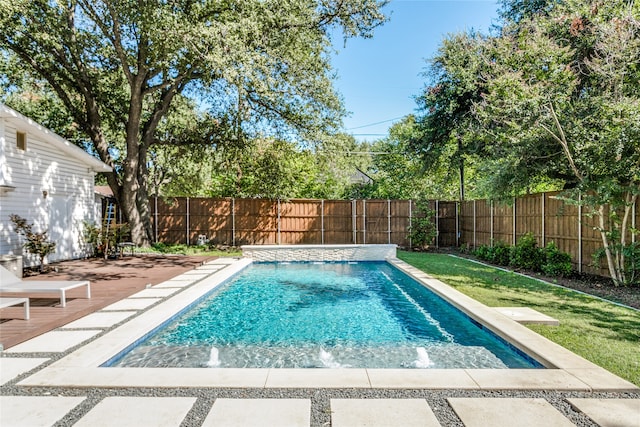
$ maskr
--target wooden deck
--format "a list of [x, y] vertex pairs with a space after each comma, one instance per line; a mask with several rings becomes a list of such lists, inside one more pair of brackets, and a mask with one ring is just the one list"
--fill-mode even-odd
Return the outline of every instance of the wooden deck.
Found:
[[9, 307], [0, 309], [0, 349], [6, 349], [94, 312], [131, 295], [145, 288], [147, 284], [155, 285], [196, 267], [215, 257], [141, 255], [112, 260], [94, 259], [69, 261], [53, 264], [57, 270], [46, 274], [23, 278], [23, 280], [91, 280], [91, 299], [85, 299], [85, 288], [71, 289], [67, 294], [67, 306], [63, 308], [59, 304], [59, 298], [47, 295], [30, 299], [31, 304], [29, 321], [23, 319], [24, 312], [22, 307]]

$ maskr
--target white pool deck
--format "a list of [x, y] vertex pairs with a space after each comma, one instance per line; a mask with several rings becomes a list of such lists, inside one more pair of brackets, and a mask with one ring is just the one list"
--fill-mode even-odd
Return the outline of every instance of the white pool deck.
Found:
[[[250, 259], [219, 259], [153, 287], [80, 320], [4, 351], [0, 360], [0, 386], [22, 376], [14, 385], [18, 387], [128, 388], [230, 388], [275, 389], [281, 388], [479, 390], [547, 390], [589, 392], [640, 392], [636, 386], [537, 334], [493, 308], [483, 305], [413, 267], [395, 258], [387, 260], [496, 333], [539, 361], [546, 369], [237, 369], [201, 368], [132, 368], [100, 367], [106, 362], [161, 324], [251, 263]], [[309, 399], [279, 399], [280, 410], [272, 411], [273, 402], [262, 402], [258, 399], [217, 399], [203, 425], [252, 425], [251, 417], [265, 425], [309, 425]], [[548, 403], [527, 399], [452, 398], [448, 402], [465, 425], [508, 425], [519, 412], [530, 418], [531, 413], [556, 421], [544, 425], [573, 425]], [[421, 420], [421, 425], [438, 425], [426, 401], [421, 399], [331, 399], [333, 426], [383, 425], [384, 416], [372, 416], [377, 412], [369, 407], [374, 401], [380, 414], [403, 413], [411, 420]], [[78, 397], [32, 396], [6, 396], [0, 396], [0, 425], [50, 425], [81, 402]], [[570, 404], [600, 425], [626, 425], [640, 427], [640, 399], [577, 399]], [[136, 406], [109, 396], [90, 410], [79, 425], [135, 425]], [[173, 415], [156, 425], [180, 425], [194, 398], [140, 397], [142, 407], [147, 404], [168, 409]], [[486, 414], [489, 424], [475, 424], [481, 408], [513, 403], [513, 410], [503, 406], [498, 412], [503, 413], [502, 422]], [[42, 415], [43, 424], [36, 423], [29, 411], [33, 404], [58, 407]], [[104, 413], [116, 414], [133, 422], [95, 423]], [[41, 353], [62, 353], [78, 347], [52, 364]], [[606, 424], [613, 421], [614, 411], [624, 424]], [[354, 422], [353, 415], [362, 413]]]

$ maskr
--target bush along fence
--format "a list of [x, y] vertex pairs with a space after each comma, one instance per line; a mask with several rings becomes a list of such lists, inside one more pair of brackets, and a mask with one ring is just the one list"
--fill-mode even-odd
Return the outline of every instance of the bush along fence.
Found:
[[[604, 263], [594, 267], [594, 256], [602, 247], [602, 238], [598, 230], [598, 218], [589, 215], [580, 205], [566, 203], [558, 197], [559, 192], [549, 192], [536, 194], [515, 198], [509, 203], [502, 204], [488, 200], [463, 201], [459, 206], [460, 230], [460, 245], [472, 249], [482, 247], [508, 246], [515, 247], [523, 236], [528, 235], [532, 236], [537, 246], [543, 248], [553, 241], [556, 250], [570, 254], [574, 270], [605, 276], [609, 276], [609, 272]], [[638, 206], [633, 206], [631, 218], [631, 228], [635, 230], [640, 219]], [[636, 243], [636, 234], [631, 234], [628, 241]]]
[[288, 201], [264, 199], [160, 198], [151, 199], [153, 228], [156, 242], [193, 245], [203, 240], [215, 244], [235, 246], [246, 244], [394, 244], [406, 248], [420, 246], [411, 233], [427, 214], [431, 219], [437, 238], [432, 241], [433, 246], [451, 247], [458, 244], [457, 237], [458, 211], [456, 202], [429, 201], [427, 209], [413, 201], [403, 200], [317, 200], [297, 199]]

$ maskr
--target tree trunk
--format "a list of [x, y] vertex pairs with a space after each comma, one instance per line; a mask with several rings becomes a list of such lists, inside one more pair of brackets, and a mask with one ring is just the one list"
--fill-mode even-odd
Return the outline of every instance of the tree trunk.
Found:
[[605, 205], [600, 205], [598, 210], [599, 222], [599, 230], [602, 240], [607, 262], [608, 269], [612, 279], [616, 286], [620, 285], [624, 283], [624, 278], [619, 274], [621, 273], [616, 267], [616, 263], [614, 259], [614, 254], [611, 247], [612, 243], [609, 238], [607, 228], [605, 224]]

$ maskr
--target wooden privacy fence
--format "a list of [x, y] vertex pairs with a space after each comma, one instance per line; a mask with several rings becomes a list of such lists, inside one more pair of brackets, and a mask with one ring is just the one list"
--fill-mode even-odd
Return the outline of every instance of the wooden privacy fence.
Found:
[[[155, 242], [196, 244], [200, 235], [215, 243], [234, 246], [248, 244], [395, 244], [401, 247], [414, 247], [408, 236], [413, 219], [420, 215], [413, 200], [312, 200], [300, 199], [285, 201], [264, 199], [153, 198], [151, 202]], [[514, 245], [522, 235], [531, 232], [541, 247], [552, 241], [563, 251], [571, 254], [575, 270], [608, 276], [606, 268], [593, 268], [593, 255], [602, 245], [600, 234], [595, 228], [597, 218], [589, 216], [580, 206], [565, 203], [556, 197], [558, 192], [534, 194], [513, 199], [512, 204], [501, 204], [487, 200], [457, 202], [431, 201], [429, 207], [433, 212], [437, 232], [436, 247], [447, 247], [463, 245], [473, 248], [498, 242]], [[631, 227], [637, 228], [640, 212], [635, 205]]]
[[[587, 214], [581, 206], [566, 203], [556, 197], [560, 192], [542, 193], [515, 198], [510, 205], [485, 200], [465, 201], [460, 204], [460, 244], [475, 247], [501, 242], [514, 246], [520, 237], [530, 231], [536, 239], [540, 248], [553, 241], [560, 250], [570, 254], [577, 271], [609, 276], [609, 272], [604, 265], [600, 268], [593, 267], [593, 254], [603, 246], [599, 231], [595, 227], [599, 219]], [[639, 219], [640, 211], [634, 206], [631, 226], [635, 229]], [[631, 241], [635, 241], [635, 236], [631, 236]]]
[[[299, 199], [286, 201], [265, 199], [153, 198], [150, 203], [153, 209], [152, 217], [155, 241], [173, 244], [196, 244], [201, 235], [213, 243], [233, 246], [249, 244], [396, 244], [401, 247], [413, 247], [408, 235], [413, 219], [419, 214], [414, 202], [405, 200], [305, 200]], [[439, 231], [436, 246], [455, 246], [457, 242], [457, 203], [432, 201], [429, 206], [434, 212], [434, 220]]]

